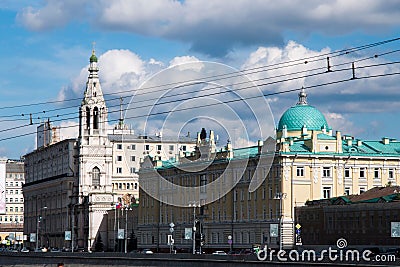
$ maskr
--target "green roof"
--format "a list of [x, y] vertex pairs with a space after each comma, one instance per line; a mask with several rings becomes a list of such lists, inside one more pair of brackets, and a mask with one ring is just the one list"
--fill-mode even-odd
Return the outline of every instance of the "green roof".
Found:
[[293, 106], [287, 110], [282, 116], [279, 121], [278, 127], [278, 131], [282, 131], [285, 125], [287, 130], [291, 131], [296, 130], [301, 130], [303, 126], [306, 126], [307, 130], [320, 130], [324, 127], [329, 130], [328, 124], [323, 114], [319, 110], [314, 107], [307, 104], [303, 105], [296, 104], [298, 105]]

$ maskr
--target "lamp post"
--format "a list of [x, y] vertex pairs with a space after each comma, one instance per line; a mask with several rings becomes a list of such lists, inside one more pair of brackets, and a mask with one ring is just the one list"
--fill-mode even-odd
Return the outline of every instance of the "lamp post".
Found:
[[283, 246], [283, 209], [283, 199], [287, 198], [286, 197], [286, 193], [278, 192], [280, 193], [276, 193], [275, 197], [273, 198], [280, 201], [280, 206], [279, 223], [279, 249], [282, 250]]
[[126, 212], [125, 217], [125, 234], [124, 232], [125, 236], [124, 235], [125, 239], [124, 244], [125, 249], [124, 252], [127, 253], [127, 240], [128, 238], [127, 233], [128, 235], [127, 227], [128, 223], [127, 225], [128, 213], [129, 207], [127, 206], [125, 206], [125, 214]]
[[14, 236], [14, 248], [16, 248], [18, 247], [16, 246], [20, 244], [17, 244], [17, 230], [18, 226], [19, 226], [18, 219], [19, 218], [15, 217], [15, 221]]
[[[36, 250], [38, 250], [39, 246], [39, 242], [40, 238], [39, 234], [40, 226], [41, 219], [41, 215], [39, 214], [37, 218], [36, 233]], [[41, 211], [48, 208], [47, 207], [47, 206], [43, 207], [39, 210]]]
[[193, 207], [193, 229], [192, 234], [193, 232], [192, 236], [193, 242], [193, 254], [197, 253], [196, 252], [195, 238], [196, 234], [196, 209], [197, 205], [195, 205], [199, 202], [193, 201], [191, 202], [189, 202], [189, 207]]

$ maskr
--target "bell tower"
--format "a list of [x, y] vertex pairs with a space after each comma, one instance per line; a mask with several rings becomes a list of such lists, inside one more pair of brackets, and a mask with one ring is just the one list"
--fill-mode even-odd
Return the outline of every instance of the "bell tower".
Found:
[[88, 227], [88, 232], [81, 234], [88, 240], [81, 240], [81, 245], [90, 249], [93, 245], [95, 239], [100, 235], [103, 240], [107, 240], [107, 230], [100, 227], [104, 216], [110, 208], [110, 204], [113, 203], [112, 186], [112, 147], [107, 135], [108, 121], [108, 112], [102, 91], [98, 75], [99, 69], [97, 65], [98, 61], [93, 48], [90, 59], [89, 74], [84, 95], [79, 111], [79, 197], [79, 202], [85, 207], [86, 215], [81, 219], [83, 224]]

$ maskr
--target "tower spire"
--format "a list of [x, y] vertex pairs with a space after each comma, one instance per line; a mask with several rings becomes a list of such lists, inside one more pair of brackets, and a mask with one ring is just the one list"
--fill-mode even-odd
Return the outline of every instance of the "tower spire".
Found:
[[299, 99], [297, 105], [305, 105], [309, 104], [307, 102], [307, 95], [305, 91], [304, 87], [302, 87], [301, 90], [298, 95], [299, 97]]

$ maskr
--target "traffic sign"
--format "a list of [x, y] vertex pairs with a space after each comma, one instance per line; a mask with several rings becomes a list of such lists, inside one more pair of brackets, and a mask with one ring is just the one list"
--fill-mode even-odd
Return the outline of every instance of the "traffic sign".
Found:
[[400, 222], [391, 222], [391, 237], [400, 237]]
[[172, 221], [169, 225], [172, 229], [175, 225]]
[[270, 237], [278, 237], [278, 224], [270, 224]]
[[65, 231], [65, 240], [67, 241], [71, 241], [71, 237], [72, 235], [71, 231]]
[[169, 228], [170, 233], [173, 233], [174, 232], [174, 228], [170, 227], [172, 228]]
[[301, 227], [301, 225], [300, 224], [296, 224], [295, 228], [296, 226], [296, 229], [300, 229]]
[[118, 239], [124, 239], [125, 234], [124, 233], [124, 229], [118, 229]]

